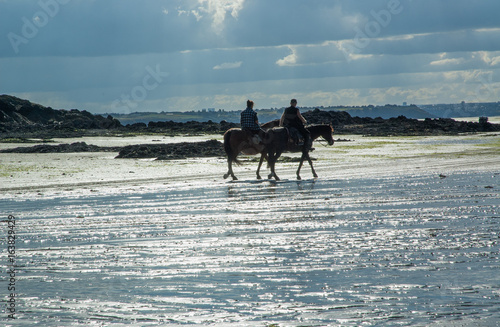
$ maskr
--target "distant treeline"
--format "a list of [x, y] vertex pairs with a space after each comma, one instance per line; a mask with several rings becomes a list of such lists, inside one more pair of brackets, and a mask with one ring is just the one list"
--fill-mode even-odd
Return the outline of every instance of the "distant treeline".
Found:
[[[203, 122], [212, 121], [217, 122], [224, 121], [236, 123], [240, 122], [240, 111], [227, 111], [219, 110], [217, 111], [208, 111], [170, 112], [138, 112], [127, 114], [120, 114], [112, 113], [111, 115], [125, 125], [137, 123], [148, 123], [152, 121], [168, 121], [181, 122], [196, 121]], [[404, 116], [410, 118], [422, 119], [427, 118], [435, 118], [435, 116], [414, 105], [406, 106], [389, 105], [381, 106], [373, 106], [352, 107], [338, 106], [340, 107], [300, 107], [302, 112], [318, 109], [325, 111], [343, 111], [347, 112], [352, 116], [377, 118], [378, 117], [386, 119], [403, 115]], [[272, 109], [256, 109], [260, 123], [262, 123], [280, 118], [284, 108], [276, 108]]]
[[[402, 116], [415, 119], [461, 117], [500, 116], [500, 103], [461, 103], [459, 104], [410, 105], [406, 106], [395, 105], [373, 106], [374, 105], [360, 106], [300, 107], [301, 111], [305, 112], [316, 109], [324, 111], [337, 111], [348, 112], [351, 116], [356, 117], [382, 118], [387, 119]], [[120, 121], [123, 125], [138, 123], [148, 123], [152, 121], [166, 121], [183, 122], [194, 121], [205, 122], [212, 121], [217, 122], [224, 121], [238, 123], [240, 119], [240, 111], [211, 110], [213, 111], [166, 112], [138, 112], [127, 114], [123, 114], [111, 113], [112, 116]], [[284, 108], [274, 108], [270, 109], [256, 109], [259, 119], [261, 123], [280, 118]]]
[[445, 118], [472, 117], [477, 117], [484, 116], [489, 117], [500, 116], [500, 102], [486, 103], [469, 103], [463, 102], [458, 104], [442, 104], [420, 105], [421, 108], [430, 113], [438, 117]]

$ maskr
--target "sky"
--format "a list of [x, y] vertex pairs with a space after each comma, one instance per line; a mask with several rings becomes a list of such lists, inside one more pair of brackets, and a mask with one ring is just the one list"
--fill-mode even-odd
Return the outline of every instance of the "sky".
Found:
[[420, 104], [500, 101], [500, 1], [496, 0], [113, 0], [0, 0], [0, 94], [9, 94], [58, 109], [78, 109], [98, 113], [127, 113], [145, 111], [187, 111], [211, 108], [230, 110], [244, 110], [247, 98], [253, 100], [256, 108], [281, 108], [287, 106], [291, 98], [297, 98], [299, 106], [351, 106], [397, 104]]

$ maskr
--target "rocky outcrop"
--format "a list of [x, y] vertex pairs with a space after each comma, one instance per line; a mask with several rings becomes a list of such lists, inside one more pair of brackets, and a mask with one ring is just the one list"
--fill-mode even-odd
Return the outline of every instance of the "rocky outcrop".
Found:
[[222, 143], [216, 140], [208, 140], [210, 141], [189, 143], [187, 142], [167, 144], [152, 144], [132, 145], [122, 148], [116, 158], [155, 158], [159, 160], [184, 159], [192, 157], [223, 157], [225, 154]]
[[[239, 124], [223, 121], [218, 123], [211, 121], [206, 122], [192, 121], [185, 122], [163, 121], [144, 123], [137, 123], [124, 126], [116, 119], [111, 116], [104, 117], [75, 109], [69, 110], [56, 110], [36, 104], [12, 96], [2, 95], [0, 99], [0, 138], [39, 138], [72, 137], [88, 135], [95, 135], [132, 134], [136, 133], [174, 135], [195, 134], [222, 134], [230, 128], [239, 127]], [[440, 118], [412, 119], [402, 116], [387, 119], [363, 117], [354, 117], [345, 111], [324, 110], [316, 109], [301, 113], [307, 119], [309, 124], [332, 124], [336, 134], [358, 134], [370, 136], [411, 135], [450, 135], [462, 133], [470, 133], [500, 131], [500, 124], [490, 124], [486, 119], [476, 122], [462, 122], [447, 118]]]
[[68, 153], [91, 152], [117, 152], [122, 148], [118, 147], [101, 147], [94, 145], [89, 145], [84, 142], [74, 142], [76, 143], [67, 144], [51, 145], [45, 144], [37, 145], [30, 147], [20, 147], [1, 150], [0, 149], [0, 153]]
[[122, 127], [121, 123], [117, 120], [110, 116], [104, 117], [98, 115], [94, 115], [85, 110], [81, 111], [76, 109], [66, 110], [56, 110], [49, 107], [45, 107], [13, 96], [5, 95], [0, 95], [0, 132], [3, 133], [32, 133], [52, 131], [61, 131], [64, 135], [64, 131], [86, 130], [93, 129], [112, 129]]
[[333, 111], [322, 111], [318, 109], [302, 113], [309, 123], [318, 124], [332, 124], [336, 134], [358, 134], [370, 136], [401, 136], [405, 135], [412, 136], [435, 135], [454, 135], [462, 133], [470, 133], [500, 131], [500, 125], [488, 123], [486, 118], [476, 122], [468, 122], [458, 121], [448, 118], [439, 118], [435, 119], [427, 118], [422, 120], [405, 118], [405, 116], [401, 116], [394, 118], [385, 119], [381, 118], [356, 117], [352, 117], [347, 112]]
[[122, 147], [101, 147], [93, 145], [89, 145], [84, 142], [78, 142], [70, 144], [49, 145], [45, 144], [28, 147], [22, 147], [0, 150], [0, 153], [63, 153], [86, 152], [118, 152], [117, 158], [155, 158], [158, 160], [165, 160], [208, 157], [224, 157], [225, 154], [222, 143], [216, 140], [210, 140], [203, 142], [188, 142], [164, 144], [147, 144], [133, 145]]

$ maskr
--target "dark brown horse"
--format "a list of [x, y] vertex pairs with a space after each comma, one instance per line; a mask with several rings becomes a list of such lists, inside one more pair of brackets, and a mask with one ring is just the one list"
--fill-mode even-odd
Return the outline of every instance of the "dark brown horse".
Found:
[[242, 130], [239, 128], [232, 128], [227, 131], [224, 135], [224, 149], [228, 158], [228, 172], [224, 175], [224, 179], [231, 176], [233, 180], [237, 180], [232, 169], [232, 163], [240, 164], [240, 162], [236, 157], [241, 153], [248, 155], [252, 155], [261, 154], [261, 164], [264, 157], [267, 157], [265, 145], [261, 143], [255, 144], [252, 140], [252, 136], [251, 138], [250, 132]]
[[[271, 130], [273, 128], [279, 126], [279, 119], [261, 125], [262, 129], [270, 131], [264, 136], [263, 143], [259, 144], [254, 144], [251, 139], [248, 133], [238, 128], [229, 129], [224, 135], [224, 147], [228, 160], [228, 171], [224, 176], [225, 179], [231, 176], [233, 180], [237, 180], [232, 168], [232, 163], [241, 164], [237, 157], [240, 153], [251, 155], [261, 154], [256, 174], [258, 179], [261, 179], [260, 170], [264, 159], [268, 159], [268, 150], [272, 148], [275, 159], [273, 166], [283, 151], [300, 152], [301, 148], [292, 143], [288, 143], [288, 131], [284, 128]], [[310, 130], [312, 141], [321, 136], [331, 145], [333, 144], [332, 129], [331, 125], [316, 125]], [[301, 159], [297, 173], [297, 178], [300, 179], [299, 173], [305, 159], [307, 159], [311, 167], [314, 176], [317, 177], [307, 152]], [[278, 179], [272, 168], [272, 173], [268, 176]], [[269, 149], [265, 145], [270, 145]], [[285, 145], [284, 149], [281, 148]]]
[[[232, 163], [241, 164], [237, 157], [241, 153], [248, 155], [252, 155], [261, 154], [259, 165], [259, 169], [257, 172], [257, 178], [261, 179], [259, 172], [261, 166], [264, 159], [267, 159], [267, 151], [264, 144], [255, 144], [251, 141], [251, 137], [248, 132], [244, 131], [239, 128], [231, 128], [224, 135], [224, 147], [226, 154], [228, 157], [228, 172], [224, 175], [224, 179], [230, 176], [235, 180], [237, 180], [232, 169]], [[277, 119], [261, 125], [261, 128], [265, 131], [278, 126], [281, 120]], [[263, 143], [267, 141], [267, 139], [264, 135]]]
[[261, 125], [261, 128], [266, 131], [270, 129], [275, 127], [279, 127], [280, 123], [280, 119], [277, 119], [270, 121]]
[[[266, 132], [266, 149], [268, 158], [267, 158], [271, 172], [268, 177], [270, 179], [274, 177], [277, 181], [279, 178], [275, 172], [275, 163], [284, 151], [293, 152], [302, 152], [302, 154], [297, 172], [296, 173], [298, 181], [301, 179], [300, 175], [300, 171], [304, 161], [307, 160], [311, 168], [314, 178], [318, 177], [315, 171], [309, 154], [309, 150], [290, 142], [289, 131], [285, 128], [272, 128]], [[333, 135], [333, 129], [331, 125], [313, 125], [306, 128], [310, 131], [309, 132], [313, 141], [320, 136], [327, 141], [330, 146], [334, 144]], [[257, 171], [257, 175], [259, 179], [260, 177], [259, 173], [263, 159], [262, 155]]]

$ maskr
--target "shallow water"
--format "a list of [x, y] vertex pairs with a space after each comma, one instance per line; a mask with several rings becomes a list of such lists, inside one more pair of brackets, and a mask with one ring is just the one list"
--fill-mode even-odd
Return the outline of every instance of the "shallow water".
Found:
[[[6, 321], [12, 326], [106, 326], [170, 324], [280, 326], [362, 326], [451, 325], [468, 322], [475, 326], [495, 326], [500, 319], [500, 216], [499, 173], [487, 171], [454, 171], [446, 176], [425, 172], [375, 174], [334, 177], [334, 172], [323, 171], [319, 180], [217, 182], [202, 179], [143, 186], [111, 186], [62, 192], [48, 192], [0, 200], [3, 215], [16, 215], [17, 319]], [[6, 291], [6, 273], [1, 287]]]

